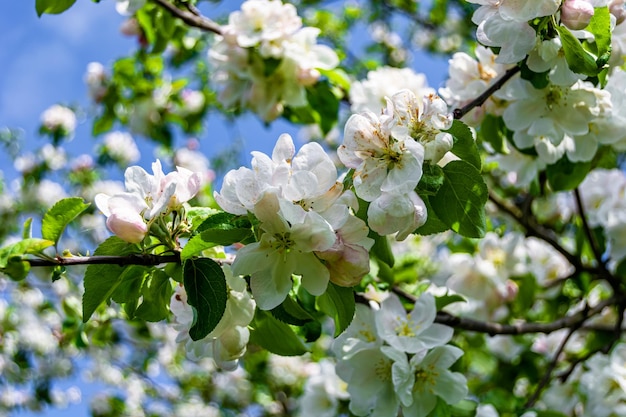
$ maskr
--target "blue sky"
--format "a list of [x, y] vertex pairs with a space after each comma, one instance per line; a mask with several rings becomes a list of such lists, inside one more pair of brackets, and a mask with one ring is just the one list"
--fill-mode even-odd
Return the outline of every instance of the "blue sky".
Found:
[[[34, 0], [6, 1], [0, 14], [0, 128], [6, 127], [23, 129], [24, 146], [23, 151], [34, 150], [45, 142], [36, 134], [41, 113], [50, 106], [57, 103], [72, 105], [89, 106], [89, 100], [83, 78], [88, 62], [100, 61], [107, 67], [116, 59], [135, 50], [135, 39], [124, 37], [119, 32], [119, 27], [124, 18], [116, 13], [113, 0], [104, 0], [99, 4], [86, 0], [80, 0], [66, 13], [59, 15], [48, 15], [38, 18], [35, 12]], [[296, 129], [281, 121], [275, 122], [269, 130], [254, 115], [246, 115], [232, 130], [218, 121], [211, 121], [211, 131], [200, 137], [201, 147], [209, 157], [226, 148], [238, 135], [244, 139], [246, 158], [251, 150], [258, 150], [269, 153], [281, 132], [296, 133]], [[15, 414], [24, 417], [34, 415], [58, 416], [65, 415], [80, 416], [87, 415], [89, 399], [102, 387], [84, 384], [77, 379], [60, 385], [65, 386], [79, 384], [83, 390], [83, 402], [66, 410], [51, 410], [43, 414], [34, 414], [23, 412]], [[91, 151], [96, 141], [90, 136], [91, 122], [83, 120], [79, 125], [74, 141], [66, 148], [72, 156]], [[431, 86], [439, 87], [447, 73], [445, 60], [425, 61], [424, 57], [419, 57], [413, 67], [418, 71], [424, 71], [428, 68], [427, 76]], [[8, 181], [16, 177], [9, 156], [0, 151], [0, 169]], [[154, 158], [147, 141], [138, 140], [143, 151], [141, 163], [146, 168]]]

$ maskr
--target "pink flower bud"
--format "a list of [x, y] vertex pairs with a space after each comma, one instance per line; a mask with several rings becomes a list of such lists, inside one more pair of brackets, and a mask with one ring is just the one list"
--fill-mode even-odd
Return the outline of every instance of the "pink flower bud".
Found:
[[610, 13], [614, 15], [616, 19], [616, 24], [618, 25], [622, 23], [626, 18], [626, 10], [624, 7], [625, 0], [611, 0], [609, 3], [609, 7]]
[[106, 222], [108, 228], [117, 236], [123, 240], [130, 243], [139, 243], [144, 239], [148, 231], [147, 227], [141, 215], [135, 212], [129, 211], [117, 211], [111, 213]]
[[594, 8], [587, 0], [565, 0], [561, 9], [561, 23], [570, 29], [575, 30], [580, 30], [585, 28], [589, 23], [591, 18], [594, 14]]

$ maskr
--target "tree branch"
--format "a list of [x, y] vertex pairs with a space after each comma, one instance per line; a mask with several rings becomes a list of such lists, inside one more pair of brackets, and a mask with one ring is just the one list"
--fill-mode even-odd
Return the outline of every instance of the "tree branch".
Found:
[[222, 36], [222, 31], [220, 25], [219, 25], [210, 19], [202, 15], [198, 14], [196, 9], [194, 14], [189, 11], [180, 9], [168, 1], [166, 0], [150, 0], [152, 1], [168, 11], [172, 15], [180, 19], [185, 23], [190, 26], [198, 28], [208, 32], [211, 32]]
[[152, 266], [167, 263], [181, 263], [180, 254], [176, 253], [177, 254], [165, 255], [141, 254], [133, 254], [122, 256], [84, 256], [64, 257], [58, 256], [54, 258], [46, 259], [24, 259], [24, 261], [29, 262], [31, 267], [67, 266], [76, 265], [104, 264], [125, 266], [126, 265], [137, 265]]
[[525, 228], [527, 236], [536, 237], [543, 240], [549, 244], [565, 257], [576, 269], [577, 271], [581, 271], [589, 269], [584, 266], [579, 258], [567, 250], [546, 230], [539, 225], [532, 223], [528, 217], [524, 216], [514, 207], [508, 205], [502, 201], [491, 192], [489, 194], [489, 200], [493, 202], [497, 207], [498, 209], [512, 217], [515, 221]]
[[[435, 323], [443, 324], [454, 328], [488, 334], [491, 336], [498, 335], [517, 335], [535, 333], [550, 333], [565, 328], [579, 328], [588, 319], [598, 314], [606, 307], [616, 304], [620, 300], [616, 295], [610, 298], [600, 302], [595, 306], [548, 323], [521, 322], [514, 324], [505, 324], [483, 321], [456, 316], [446, 312], [441, 311], [437, 312]], [[416, 302], [418, 297], [405, 291], [394, 285], [392, 291], [412, 302]]]
[[486, 90], [476, 98], [469, 103], [462, 107], [458, 108], [453, 111], [454, 119], [460, 119], [468, 113], [473, 109], [480, 106], [494, 93], [498, 90], [511, 78], [520, 71], [520, 67], [516, 66], [511, 68], [505, 72], [501, 78], [499, 79]]

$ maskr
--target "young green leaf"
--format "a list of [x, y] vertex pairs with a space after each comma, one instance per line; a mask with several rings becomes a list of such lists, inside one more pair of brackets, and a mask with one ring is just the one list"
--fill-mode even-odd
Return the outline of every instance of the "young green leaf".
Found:
[[302, 355], [308, 351], [308, 350], [300, 338], [296, 334], [290, 326], [274, 318], [272, 315], [257, 309], [255, 316], [251, 324], [252, 330], [250, 336], [250, 342], [256, 344], [273, 353], [283, 356], [297, 356]]
[[90, 205], [89, 203], [85, 203], [81, 197], [72, 197], [63, 199], [54, 204], [45, 214], [42, 221], [42, 238], [53, 241], [56, 244], [60, 238], [66, 226], [80, 214], [87, 209]]
[[154, 269], [145, 282], [142, 291], [143, 298], [141, 303], [135, 313], [138, 318], [152, 322], [157, 322], [166, 318], [169, 312], [170, 299], [173, 291], [171, 283], [169, 278], [165, 272], [159, 269]]
[[[101, 303], [107, 301], [111, 296], [117, 287], [121, 283], [126, 279], [135, 279], [134, 275], [136, 270], [133, 265], [126, 273], [130, 275], [124, 275], [125, 270], [130, 267], [115, 265], [106, 265], [96, 264], [87, 266], [85, 274], [84, 283], [85, 291], [83, 295], [83, 322], [87, 322], [93, 313]], [[106, 240], [94, 251], [94, 255], [98, 256], [103, 255], [114, 255], [123, 256], [135, 253], [139, 253], [137, 246], [130, 244], [115, 236], [111, 236]]]
[[443, 169], [445, 180], [438, 193], [431, 200], [432, 206], [435, 213], [441, 220], [453, 230], [463, 236], [475, 238], [483, 237], [486, 231], [486, 223], [484, 207], [488, 198], [488, 192], [487, 187], [479, 171], [472, 165], [465, 161], [457, 160], [446, 164]]
[[555, 26], [560, 36], [563, 49], [568, 65], [573, 72], [586, 75], [593, 77], [599, 73], [599, 69], [596, 63], [596, 59], [584, 49], [579, 40], [564, 26]]
[[355, 305], [354, 292], [352, 288], [339, 286], [331, 282], [329, 282], [326, 292], [317, 298], [317, 304], [319, 309], [333, 319], [335, 324], [335, 337], [342, 333], [349, 325], [352, 321], [355, 313]]
[[228, 296], [226, 282], [223, 270], [216, 262], [208, 258], [202, 258], [198, 259], [187, 259], [183, 265], [183, 279], [188, 298], [188, 302], [195, 310], [195, 321], [189, 332], [192, 340], [199, 340], [204, 338], [214, 329], [221, 319], [224, 313]]
[[554, 164], [548, 166], [546, 169], [547, 178], [550, 185], [554, 191], [562, 191], [571, 190], [577, 187], [585, 178], [591, 169], [592, 165], [592, 161], [580, 162], [571, 162], [565, 155], [561, 159]]
[[36, 0], [36, 11], [39, 18], [44, 14], [59, 14], [70, 8], [77, 0]]
[[451, 134], [454, 138], [454, 142], [452, 152], [461, 159], [471, 164], [480, 170], [482, 164], [478, 148], [474, 139], [472, 132], [469, 127], [459, 120], [454, 120], [454, 121], [451, 127], [447, 132]]
[[598, 57], [597, 64], [600, 68], [607, 63], [611, 52], [611, 33], [610, 12], [608, 6], [595, 8], [589, 24], [586, 29], [594, 35], [594, 38]]

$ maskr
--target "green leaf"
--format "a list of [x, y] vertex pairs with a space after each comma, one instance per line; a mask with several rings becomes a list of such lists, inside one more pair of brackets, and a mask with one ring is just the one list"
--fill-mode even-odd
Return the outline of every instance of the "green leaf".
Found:
[[314, 86], [307, 88], [307, 100], [311, 108], [316, 115], [317, 122], [323, 134], [326, 135], [333, 128], [337, 121], [339, 109], [339, 100], [333, 91], [332, 85], [326, 80], [317, 82]]
[[194, 236], [186, 243], [181, 252], [181, 260], [184, 261], [191, 258], [204, 250], [218, 245], [213, 242], [208, 242], [204, 241], [201, 235]]
[[334, 320], [335, 326], [335, 337], [342, 333], [349, 325], [352, 321], [355, 313], [355, 301], [353, 288], [347, 287], [342, 287], [330, 282], [329, 283], [326, 292], [317, 298], [317, 304], [319, 309]]
[[0, 271], [15, 280], [20, 280], [25, 278], [30, 268], [30, 264], [23, 260], [23, 255], [30, 254], [41, 254], [43, 250], [53, 245], [55, 243], [48, 240], [36, 238], [27, 238], [0, 249]]
[[429, 235], [446, 231], [451, 228], [441, 220], [437, 215], [432, 207], [429, 196], [421, 196], [421, 197], [425, 204], [427, 211], [427, 218], [426, 223], [417, 229], [413, 232], [422, 235]]
[[19, 281], [25, 279], [28, 274], [30, 270], [30, 263], [23, 260], [21, 256], [12, 256], [7, 259], [4, 267], [0, 268], [0, 271], [8, 276], [15, 281]]
[[301, 326], [314, 320], [314, 317], [309, 313], [295, 300], [291, 297], [288, 296], [280, 305], [270, 311], [275, 318], [287, 324]]
[[40, 17], [44, 14], [59, 14], [70, 8], [77, 0], [36, 0], [36, 11], [38, 16]]
[[589, 53], [585, 50], [579, 40], [564, 26], [555, 26], [560, 36], [565, 57], [569, 67], [575, 73], [587, 75], [592, 77], [597, 75], [600, 71], [596, 63], [596, 59]]
[[476, 415], [478, 404], [476, 401], [465, 399], [451, 406], [451, 417], [473, 417]]
[[433, 209], [438, 218], [453, 230], [461, 235], [466, 237], [477, 238], [483, 237], [486, 231], [486, 223], [484, 207], [488, 198], [488, 191], [485, 182], [476, 167], [467, 162], [458, 160], [450, 162], [443, 167], [445, 180], [436, 196], [432, 197], [431, 201]]
[[374, 239], [374, 244], [370, 251], [377, 259], [383, 262], [389, 266], [389, 267], [393, 267], [395, 261], [394, 256], [389, 243], [387, 236], [381, 236], [374, 232], [371, 232], [369, 236], [370, 238]]
[[82, 198], [76, 197], [72, 197], [63, 199], [54, 204], [45, 214], [42, 221], [42, 238], [53, 241], [57, 244], [66, 226], [80, 214], [87, 209], [90, 205], [89, 203], [85, 203]]
[[152, 322], [157, 322], [166, 318], [169, 312], [170, 299], [173, 291], [169, 276], [162, 270], [158, 269], [154, 269], [144, 284], [142, 291], [143, 299], [141, 304], [137, 309], [135, 313], [138, 318]]
[[425, 163], [423, 166], [423, 173], [421, 178], [415, 191], [423, 198], [430, 195], [436, 195], [444, 180], [443, 172], [441, 167], [435, 164]]
[[183, 279], [188, 298], [188, 302], [194, 309], [194, 324], [189, 331], [191, 338], [195, 341], [203, 339], [214, 329], [221, 319], [224, 313], [228, 296], [226, 282], [223, 270], [216, 262], [208, 258], [201, 258], [199, 259], [189, 259], [184, 262], [183, 267]]
[[462, 296], [458, 294], [446, 294], [442, 296], [435, 297], [437, 311], [441, 310], [442, 309], [448, 305], [458, 302], [466, 302], [466, 299]]
[[594, 14], [591, 19], [589, 24], [586, 29], [594, 35], [595, 45], [597, 49], [598, 60], [596, 62], [597, 66], [601, 68], [606, 65], [610, 57], [611, 51], [611, 34], [610, 13], [608, 5], [603, 7], [598, 7], [594, 9]]
[[571, 190], [578, 186], [585, 178], [591, 169], [592, 164], [591, 161], [581, 162], [572, 162], [565, 156], [554, 164], [547, 167], [546, 172], [549, 184], [554, 191], [560, 191]]
[[111, 299], [118, 303], [123, 304], [126, 312], [130, 318], [134, 317], [136, 308], [141, 294], [141, 290], [145, 278], [148, 273], [148, 268], [137, 265], [133, 265], [127, 267], [123, 272], [120, 281], [111, 294]]
[[[91, 316], [101, 303], [109, 299], [119, 284], [125, 280], [124, 271], [130, 267], [115, 265], [106, 265], [99, 264], [88, 266], [85, 273], [84, 283], [85, 291], [83, 295], [83, 322], [87, 322]], [[113, 255], [122, 256], [129, 255], [133, 253], [139, 253], [137, 246], [130, 244], [115, 236], [112, 236], [103, 242], [94, 252], [94, 256], [107, 255]], [[133, 274], [126, 276], [126, 278], [133, 277]], [[134, 273], [133, 267], [129, 273]]]
[[446, 131], [454, 137], [454, 144], [451, 151], [461, 159], [475, 166], [479, 171], [481, 168], [481, 164], [482, 164], [479, 152], [471, 130], [465, 123], [455, 119], [450, 129]]
[[27, 239], [32, 238], [32, 221], [33, 221], [32, 217], [28, 217], [24, 222], [22, 230], [22, 239]]
[[290, 326], [275, 319], [272, 315], [257, 309], [255, 316], [251, 324], [252, 330], [250, 336], [250, 342], [260, 346], [272, 353], [283, 356], [300, 356], [307, 352], [308, 350], [302, 341], [296, 334]]
[[498, 117], [490, 114], [486, 114], [482, 122], [478, 134], [483, 141], [489, 143], [492, 147], [494, 151], [501, 154], [505, 154], [505, 141], [506, 137], [504, 133], [504, 123], [501, 117]]

